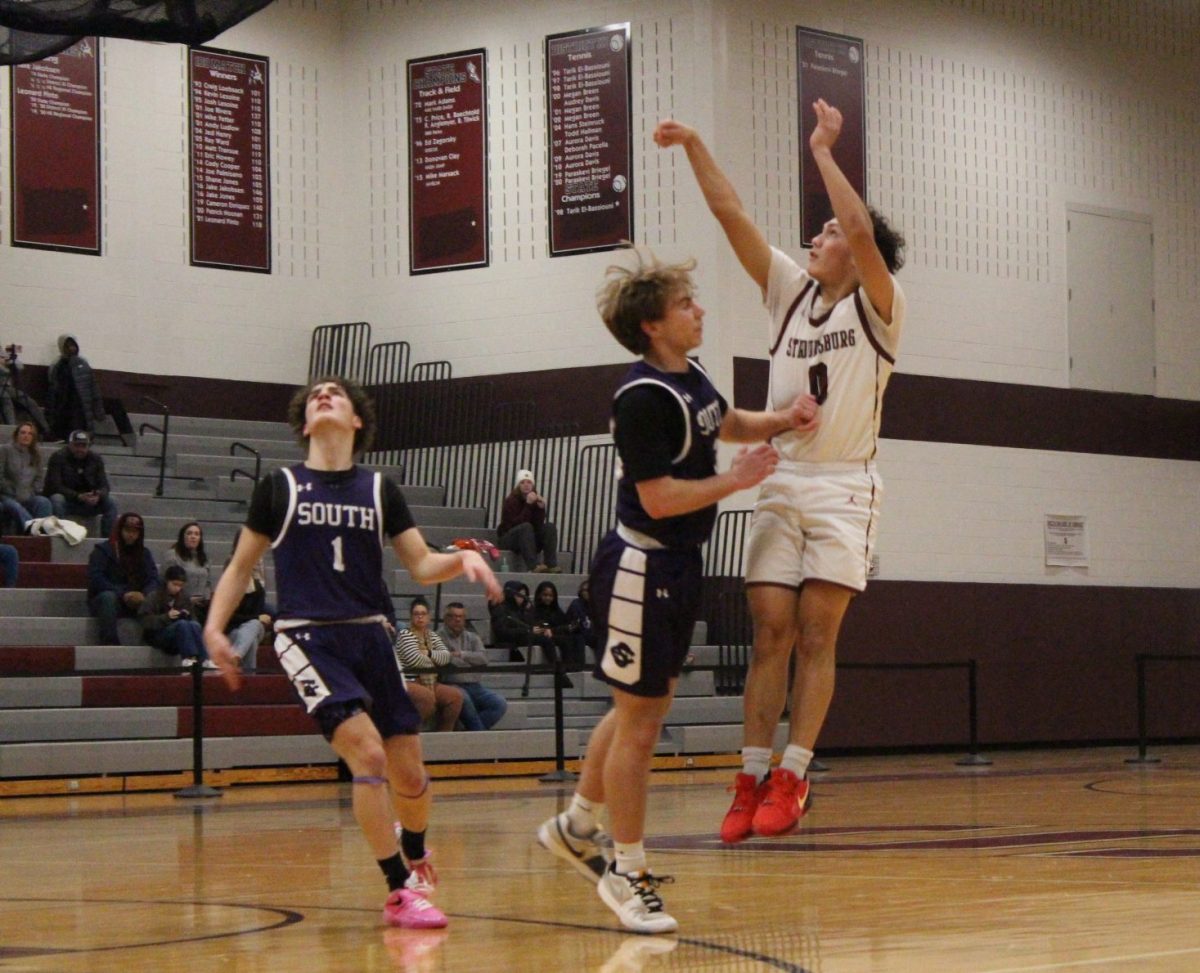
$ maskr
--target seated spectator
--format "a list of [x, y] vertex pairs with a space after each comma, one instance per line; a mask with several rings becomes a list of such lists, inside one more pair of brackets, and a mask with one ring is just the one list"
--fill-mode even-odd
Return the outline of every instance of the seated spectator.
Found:
[[14, 429], [11, 442], [0, 446], [0, 504], [5, 515], [17, 525], [21, 533], [29, 533], [34, 520], [51, 516], [52, 504], [42, 493], [44, 478], [43, 462], [38, 446], [38, 434], [33, 422], [23, 422]]
[[[490, 729], [502, 718], [508, 707], [507, 700], [500, 694], [482, 685], [480, 673], [462, 673], [444, 676], [446, 682], [456, 686], [464, 692], [464, 699], [460, 718], [465, 730], [472, 731]], [[485, 666], [489, 663], [486, 651], [478, 634], [468, 628], [466, 609], [461, 602], [450, 602], [445, 608], [442, 625], [438, 630], [437, 635], [450, 654], [452, 666]]]
[[49, 496], [55, 515], [61, 518], [101, 516], [100, 535], [107, 537], [112, 535], [114, 522], [117, 516], [117, 506], [110, 494], [109, 486], [103, 459], [90, 448], [91, 438], [86, 430], [78, 429], [70, 434], [68, 443], [53, 454], [48, 462], [43, 493]]
[[[525, 661], [521, 649], [531, 652], [533, 647], [541, 647], [547, 660], [552, 661], [556, 659], [557, 648], [552, 632], [545, 631], [534, 615], [533, 606], [529, 603], [528, 586], [517, 580], [510, 580], [504, 584], [504, 600], [490, 609], [493, 641], [497, 646], [510, 648], [510, 661]], [[571, 681], [564, 677], [561, 685], [565, 688], [571, 688]]]
[[463, 708], [464, 694], [460, 688], [439, 681], [436, 667], [450, 665], [450, 654], [436, 634], [430, 628], [430, 608], [423, 597], [413, 598], [410, 608], [410, 627], [398, 632], [394, 645], [397, 659], [408, 682], [408, 689], [419, 711], [428, 708], [427, 700], [424, 706], [417, 702], [421, 695], [433, 694], [435, 730], [449, 731], [454, 729]]
[[158, 587], [159, 579], [154, 559], [144, 545], [144, 524], [139, 514], [127, 513], [120, 516], [110, 539], [95, 545], [88, 562], [88, 603], [91, 614], [99, 619], [101, 644], [114, 645], [119, 644], [117, 621], [119, 617], [135, 617], [146, 597]]
[[582, 669], [586, 662], [586, 648], [592, 648], [593, 658], [598, 660], [598, 641], [591, 617], [590, 593], [589, 580], [585, 579], [578, 588], [576, 598], [572, 600], [566, 612], [572, 643], [564, 657], [578, 663]]
[[185, 570], [180, 565], [170, 565], [164, 569], [162, 586], [148, 594], [140, 605], [138, 615], [146, 641], [151, 645], [171, 655], [180, 656], [182, 667], [189, 668], [201, 662], [205, 668], [216, 669], [216, 664], [208, 660], [202, 637], [202, 627], [190, 614], [190, 601], [184, 593], [187, 578]]
[[11, 545], [0, 543], [0, 586], [12, 588], [17, 584], [19, 569], [19, 554], [16, 548]]
[[52, 434], [41, 407], [34, 400], [18, 387], [18, 376], [21, 366], [17, 360], [22, 348], [16, 344], [6, 346], [4, 359], [0, 361], [0, 421], [7, 425], [16, 425], [24, 412], [34, 423], [41, 439], [45, 439]]
[[546, 500], [535, 491], [533, 472], [521, 469], [517, 476], [517, 484], [503, 502], [500, 523], [497, 529], [499, 547], [516, 553], [520, 562], [516, 570], [557, 573], [561, 571], [558, 565], [557, 533], [554, 524], [546, 522]]
[[568, 652], [574, 647], [574, 640], [571, 636], [568, 618], [559, 605], [557, 589], [552, 582], [544, 581], [536, 588], [532, 607], [534, 635], [550, 639], [563, 660], [564, 667], [570, 671], [577, 671], [583, 668], [582, 657], [576, 666], [573, 659], [568, 657]]
[[[265, 577], [261, 560], [253, 566], [249, 582], [241, 600], [235, 609], [225, 630], [240, 661], [242, 673], [250, 673], [256, 671], [257, 651], [265, 633], [273, 626], [272, 614], [267, 610]], [[240, 527], [234, 537], [230, 553], [231, 560], [236, 549], [241, 533]]]
[[202, 528], [198, 522], [192, 521], [182, 525], [175, 542], [166, 552], [161, 563], [162, 570], [175, 564], [186, 572], [184, 595], [189, 601], [191, 614], [202, 624], [212, 592], [212, 585], [208, 557], [204, 548]]

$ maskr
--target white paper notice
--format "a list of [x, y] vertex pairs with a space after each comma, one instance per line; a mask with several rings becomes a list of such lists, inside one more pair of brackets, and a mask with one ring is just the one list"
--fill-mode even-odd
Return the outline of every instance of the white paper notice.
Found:
[[1087, 567], [1089, 558], [1086, 517], [1082, 515], [1049, 515], [1045, 516], [1045, 565], [1053, 566]]

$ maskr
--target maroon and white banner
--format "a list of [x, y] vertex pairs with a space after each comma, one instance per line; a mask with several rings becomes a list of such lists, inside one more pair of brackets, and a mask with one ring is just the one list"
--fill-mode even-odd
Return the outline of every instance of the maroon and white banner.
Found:
[[263, 57], [203, 48], [189, 49], [189, 73], [191, 185], [191, 265], [267, 273], [271, 270], [269, 150], [269, 60]]
[[545, 40], [549, 143], [549, 170], [550, 252], [552, 256], [612, 249], [633, 238], [630, 57], [628, 23], [549, 36]]
[[12, 67], [12, 159], [13, 245], [96, 254], [101, 252], [100, 220], [99, 95], [99, 46], [97, 37], [85, 37], [59, 54], [36, 62]]
[[833, 151], [838, 164], [856, 191], [865, 199], [866, 147], [863, 43], [861, 39], [797, 27], [799, 117], [801, 140], [800, 173], [802, 229], [802, 243], [807, 247], [834, 213], [807, 140], [815, 125], [814, 102], [821, 98], [842, 112], [843, 128]]
[[408, 61], [409, 133], [409, 194], [410, 274], [488, 266], [486, 53], [483, 49]]

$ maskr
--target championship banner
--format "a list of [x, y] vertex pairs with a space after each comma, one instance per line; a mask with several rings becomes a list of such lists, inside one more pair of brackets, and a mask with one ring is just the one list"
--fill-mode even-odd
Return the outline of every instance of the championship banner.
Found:
[[549, 205], [550, 255], [554, 256], [614, 249], [633, 237], [631, 106], [629, 27], [628, 23], [549, 36], [545, 40], [549, 144]]
[[99, 125], [99, 45], [97, 37], [84, 37], [57, 55], [32, 63], [12, 67], [12, 245], [99, 255], [101, 251]]
[[844, 125], [833, 151], [838, 164], [860, 197], [866, 199], [865, 89], [863, 43], [860, 39], [799, 27], [797, 33], [799, 128], [801, 136], [800, 172], [802, 244], [806, 247], [833, 215], [832, 208], [808, 141], [816, 121], [812, 104], [822, 98], [842, 113]]
[[269, 162], [269, 62], [268, 58], [203, 48], [189, 49], [189, 72], [191, 204], [191, 265], [267, 273], [271, 270]]
[[489, 265], [487, 187], [487, 127], [486, 53], [483, 49], [408, 61], [409, 135], [409, 202], [410, 274], [417, 274]]

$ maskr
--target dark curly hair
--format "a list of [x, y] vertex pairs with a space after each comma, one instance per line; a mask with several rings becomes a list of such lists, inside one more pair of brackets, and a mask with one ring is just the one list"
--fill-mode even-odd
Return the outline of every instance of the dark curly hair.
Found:
[[875, 243], [881, 254], [890, 273], [894, 274], [904, 266], [905, 259], [904, 255], [905, 239], [901, 232], [891, 226], [885, 216], [869, 205], [867, 208], [872, 222]]
[[362, 427], [355, 431], [353, 450], [357, 456], [369, 449], [373, 441], [376, 427], [376, 414], [373, 401], [358, 383], [350, 379], [334, 375], [325, 375], [315, 379], [296, 391], [288, 405], [287, 420], [301, 445], [307, 449], [310, 437], [304, 433], [306, 407], [310, 395], [315, 388], [328, 383], [335, 384], [343, 390], [353, 406], [355, 413], [362, 421]]

